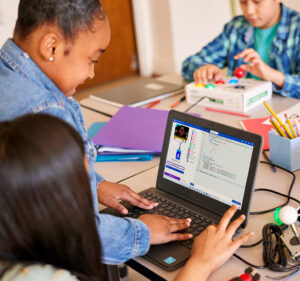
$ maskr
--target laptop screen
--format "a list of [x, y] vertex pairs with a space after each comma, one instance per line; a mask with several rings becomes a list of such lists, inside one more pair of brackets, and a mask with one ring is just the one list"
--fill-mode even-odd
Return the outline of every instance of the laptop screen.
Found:
[[174, 182], [185, 188], [193, 191], [228, 205], [236, 204], [241, 209], [243, 200], [254, 147], [254, 143], [213, 130], [185, 122], [174, 118], [173, 121], [163, 174], [163, 178]]

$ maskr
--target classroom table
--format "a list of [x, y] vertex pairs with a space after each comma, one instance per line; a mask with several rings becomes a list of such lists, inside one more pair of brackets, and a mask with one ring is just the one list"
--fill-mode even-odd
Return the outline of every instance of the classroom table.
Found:
[[[152, 161], [142, 162], [96, 163], [96, 171], [98, 172], [108, 180], [122, 183], [127, 185], [137, 192], [139, 192], [147, 188], [155, 186], [159, 162], [159, 157], [155, 157]], [[274, 173], [268, 164], [260, 164], [258, 170], [256, 179], [255, 188], [269, 188], [287, 194], [288, 189], [292, 178], [291, 175], [279, 169]], [[151, 280], [173, 280], [179, 270], [168, 272], [146, 260], [141, 257], [130, 260], [127, 264]], [[80, 102], [83, 106], [83, 114], [88, 128], [92, 122], [107, 121], [109, 117], [98, 112], [103, 112], [108, 115], [112, 115], [119, 109], [90, 99], [86, 99]], [[229, 280], [234, 277], [241, 275], [248, 266], [236, 258], [232, 256], [228, 261], [211, 275], [208, 280], [212, 281]], [[251, 211], [256, 211], [268, 209], [281, 204], [286, 200], [282, 197], [271, 193], [261, 192], [255, 192], [252, 200]], [[241, 128], [239, 121], [246, 118], [237, 116], [207, 111], [200, 104], [191, 110], [191, 113], [201, 114], [201, 117], [226, 124], [234, 127]], [[261, 215], [250, 215], [247, 227], [242, 232], [254, 231], [254, 236], [247, 244], [251, 244], [261, 239], [261, 231], [263, 226], [268, 223], [274, 223], [273, 213]], [[246, 249], [238, 249], [237, 254], [255, 265], [263, 265], [261, 244], [255, 247]], [[282, 97], [274, 94], [272, 99], [268, 102], [276, 112], [280, 112], [294, 105], [298, 100]], [[260, 105], [255, 108], [247, 112], [252, 118], [270, 116], [264, 105]], [[172, 103], [182, 96], [175, 96], [162, 101], [152, 108], [169, 110]], [[261, 276], [261, 280], [272, 280], [265, 276], [274, 277], [285, 276], [287, 273], [279, 273], [273, 272], [267, 269], [258, 269]], [[295, 172], [296, 178], [292, 194], [295, 198], [300, 198], [300, 170]], [[185, 102], [178, 105], [175, 109], [183, 112], [189, 105]], [[300, 273], [289, 279], [290, 280], [300, 280]], [[289, 204], [295, 207], [300, 207], [292, 200]], [[117, 175], [111, 171], [118, 171]], [[265, 160], [262, 155], [261, 160]], [[114, 169], [110, 169], [113, 165]]]

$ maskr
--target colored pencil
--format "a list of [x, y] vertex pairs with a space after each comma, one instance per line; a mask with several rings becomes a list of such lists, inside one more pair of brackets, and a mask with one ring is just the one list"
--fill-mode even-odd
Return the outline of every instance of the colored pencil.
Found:
[[289, 120], [287, 114], [284, 114], [284, 115], [286, 119], [286, 124], [287, 122], [289, 126], [292, 133], [295, 138], [297, 138], [297, 135], [290, 120], [290, 118]]
[[186, 97], [184, 96], [178, 100], [171, 105], [171, 108], [174, 108], [186, 99]]
[[298, 136], [300, 136], [300, 122], [299, 118], [295, 118], [294, 120], [296, 127], [296, 131], [297, 129]]
[[264, 104], [269, 111], [278, 122], [280, 125], [281, 126], [283, 127], [283, 125], [282, 121], [281, 121], [273, 110], [265, 100], [264, 103]]
[[270, 117], [269, 121], [270, 121], [271, 124], [278, 134], [279, 136], [283, 136], [279, 129], [280, 128], [276, 128], [278, 127], [274, 124], [274, 120]]
[[150, 108], [154, 106], [160, 102], [162, 100], [157, 100], [147, 105], [145, 108]]
[[270, 106], [265, 100], [264, 103], [264, 104], [269, 111], [277, 121], [279, 124], [285, 131], [289, 137], [290, 138], [292, 139], [293, 137], [285, 124], [283, 124], [279, 117], [276, 114]]
[[207, 107], [205, 109], [209, 111], [219, 112], [222, 113], [234, 115], [245, 117], [249, 117], [251, 116], [243, 113], [229, 111], [220, 109], [213, 108]]
[[270, 122], [276, 130], [280, 136], [287, 138], [287, 136], [284, 131], [283, 131], [279, 125], [276, 121], [277, 120], [273, 120], [272, 115], [270, 118]]

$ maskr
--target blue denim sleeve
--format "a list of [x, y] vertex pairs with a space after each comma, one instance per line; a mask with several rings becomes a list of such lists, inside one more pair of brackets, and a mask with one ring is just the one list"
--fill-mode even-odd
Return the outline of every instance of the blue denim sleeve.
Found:
[[[276, 93], [286, 97], [300, 98], [300, 47], [298, 42], [300, 41], [300, 31], [297, 27], [297, 31], [294, 32], [293, 40], [291, 39], [287, 42], [285, 47], [282, 47], [282, 52], [277, 54], [278, 56], [277, 61], [276, 59], [277, 64], [276, 69], [282, 72], [285, 76], [284, 80], [284, 84], [282, 88], [280, 88], [273, 84], [273, 91]], [[294, 44], [289, 43], [290, 41]]]
[[273, 90], [274, 92], [283, 96], [295, 98], [300, 98], [300, 75], [293, 75], [285, 74], [285, 80], [283, 88], [280, 88], [273, 84]]
[[96, 181], [97, 187], [99, 183], [100, 184], [103, 180], [104, 182], [104, 179], [101, 175], [96, 172], [95, 171]]
[[141, 221], [136, 219], [124, 218], [120, 218], [109, 215], [100, 214], [97, 219], [100, 234], [100, 238], [102, 245], [102, 261], [107, 264], [119, 264], [137, 256], [145, 255], [149, 249], [150, 243], [150, 232], [147, 226]]
[[[93, 165], [90, 166], [91, 187], [93, 202], [95, 213], [96, 224], [99, 234], [102, 247], [102, 261], [107, 264], [119, 264], [137, 256], [145, 254], [149, 249], [150, 243], [150, 232], [147, 226], [142, 221], [134, 219], [116, 217], [109, 215], [99, 214], [97, 191], [97, 184], [104, 180], [99, 174], [95, 173]], [[54, 115], [66, 121], [76, 127], [76, 125], [68, 115], [62, 108], [57, 107], [55, 108], [48, 108], [40, 111]]]
[[224, 28], [222, 33], [218, 36], [212, 41], [204, 47], [203, 47], [201, 51], [189, 57], [183, 62], [182, 69], [182, 75], [185, 80], [190, 81], [194, 81], [193, 75], [195, 71], [200, 67], [207, 64], [213, 64], [217, 66], [222, 69], [227, 66], [228, 62], [227, 62], [229, 43], [230, 34], [233, 27], [232, 23], [227, 23]]

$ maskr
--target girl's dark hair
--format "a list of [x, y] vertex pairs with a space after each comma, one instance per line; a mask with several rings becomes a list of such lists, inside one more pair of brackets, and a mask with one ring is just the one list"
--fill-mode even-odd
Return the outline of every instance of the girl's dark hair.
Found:
[[101, 247], [96, 226], [89, 178], [84, 163], [85, 152], [83, 143], [77, 132], [70, 125], [55, 117], [44, 114], [32, 114], [10, 121], [0, 123], [0, 245], [0, 260], [7, 261], [11, 264], [19, 263], [24, 264], [33, 263], [50, 264], [58, 268], [69, 270], [81, 280], [105, 280], [106, 273], [104, 267], [101, 263]]
[[18, 11], [18, 16], [14, 32], [14, 36], [15, 36], [23, 40], [33, 31], [41, 25], [49, 23], [56, 23], [66, 39], [74, 39], [79, 31], [92, 28], [93, 22], [96, 16], [101, 19], [105, 19], [105, 13], [99, 1], [100, 0], [20, 0]]

